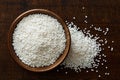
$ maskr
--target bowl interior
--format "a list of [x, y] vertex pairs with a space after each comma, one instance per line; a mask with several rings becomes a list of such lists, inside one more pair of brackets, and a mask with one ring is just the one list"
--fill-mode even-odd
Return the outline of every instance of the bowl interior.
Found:
[[[56, 67], [57, 66], [64, 60], [68, 53], [69, 52], [70, 44], [71, 41], [69, 40], [71, 40], [70, 35], [70, 34], [69, 30], [64, 22], [59, 16], [52, 12], [48, 10], [42, 9], [33, 9], [28, 11], [27, 11], [23, 13], [14, 20], [10, 27], [10, 29], [8, 35], [8, 47], [10, 51], [10, 53], [13, 59], [22, 67], [30, 71], [37, 72], [42, 72], [50, 70]], [[27, 16], [31, 14], [37, 14], [38, 13], [46, 14], [53, 17], [59, 21], [63, 27], [64, 31], [65, 31], [66, 41], [66, 45], [65, 49], [58, 59], [57, 58], [56, 62], [53, 62], [55, 63], [49, 66], [41, 67], [35, 68], [37, 67], [34, 68], [27, 65], [22, 62], [21, 61], [17, 56], [12, 45], [13, 37], [12, 39], [14, 30], [16, 27], [16, 26], [19, 22], [20, 21], [24, 18], [23, 17]]]

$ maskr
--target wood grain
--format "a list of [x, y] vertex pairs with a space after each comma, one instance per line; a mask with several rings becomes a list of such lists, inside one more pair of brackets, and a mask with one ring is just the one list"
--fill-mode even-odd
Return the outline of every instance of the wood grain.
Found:
[[[120, 30], [120, 0], [74, 0], [23, 0], [0, 0], [0, 45], [1, 43], [0, 50], [0, 80], [120, 80], [120, 38], [119, 34]], [[60, 66], [53, 70], [48, 72], [42, 73], [36, 73], [28, 71], [20, 67], [12, 60], [10, 54], [9, 56], [9, 51], [7, 47], [7, 37], [8, 31], [13, 20], [19, 15], [25, 11], [34, 8], [42, 8], [50, 10], [54, 12], [63, 18], [64, 22], [66, 20], [70, 21], [74, 20], [71, 18], [74, 16], [76, 17], [75, 24], [79, 25], [82, 28], [88, 27], [92, 24], [94, 24], [96, 26], [102, 26], [100, 27], [104, 29], [104, 28], [109, 27], [110, 30], [107, 36], [102, 35], [101, 37], [103, 38], [107, 38], [108, 42], [108, 43], [105, 47], [105, 51], [102, 51], [103, 54], [104, 52], [107, 56], [107, 58], [106, 58], [108, 62], [103, 66], [100, 66], [99, 68], [100, 72], [99, 73], [91, 72], [86, 73], [84, 70], [80, 73], [77, 73], [72, 70], [66, 69], [60, 70], [60, 72], [55, 71], [60, 68], [62, 68]], [[112, 53], [107, 47], [108, 45], [112, 45], [114, 47], [114, 51]], [[84, 21], [84, 16], [87, 15], [88, 15], [88, 24], [85, 24]], [[105, 71], [106, 72], [110, 72], [110, 75], [108, 76], [104, 76]], [[108, 70], [105, 70], [104, 67], [107, 66], [109, 67]], [[98, 74], [100, 74], [103, 76], [100, 78], [98, 78]], [[113, 40], [115, 41], [113, 45], [111, 42]], [[82, 8], [84, 5], [85, 9], [83, 11]], [[66, 76], [65, 71], [68, 71], [68, 73]], [[95, 34], [94, 30], [93, 33], [94, 34]]]

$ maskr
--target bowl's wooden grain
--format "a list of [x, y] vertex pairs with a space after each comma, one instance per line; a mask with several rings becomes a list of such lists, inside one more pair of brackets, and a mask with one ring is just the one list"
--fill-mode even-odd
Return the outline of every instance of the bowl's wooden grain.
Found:
[[[52, 12], [48, 10], [42, 9], [34, 9], [27, 11], [23, 13], [14, 20], [10, 27], [10, 29], [8, 35], [8, 47], [10, 51], [10, 53], [13, 59], [22, 67], [30, 71], [37, 72], [42, 72], [50, 70], [56, 67], [57, 66], [64, 60], [68, 53], [70, 48], [71, 38], [70, 39], [70, 34], [69, 30], [64, 22], [59, 16]], [[12, 45], [12, 39], [13, 41], [12, 37], [14, 30], [16, 27], [16, 26], [19, 22], [20, 21], [24, 18], [23, 17], [27, 16], [31, 14], [35, 14], [36, 13], [40, 13], [49, 15], [55, 18], [62, 24], [63, 28], [65, 31], [66, 41], [66, 45], [65, 50], [64, 50], [62, 55], [60, 55], [60, 56], [56, 61], [55, 63], [49, 66], [36, 68], [31, 67], [27, 65], [22, 62], [21, 61], [17, 56]]]

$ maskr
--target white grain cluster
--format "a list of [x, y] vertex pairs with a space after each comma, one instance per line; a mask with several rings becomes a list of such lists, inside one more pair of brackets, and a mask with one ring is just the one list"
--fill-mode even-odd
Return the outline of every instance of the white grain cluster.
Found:
[[67, 57], [63, 63], [61, 64], [68, 68], [75, 69], [73, 70], [78, 71], [82, 69], [80, 68], [92, 68], [98, 65], [94, 63], [96, 62], [95, 61], [94, 59], [98, 54], [101, 50], [100, 48], [100, 44], [98, 43], [97, 43], [96, 39], [93, 38], [92, 40], [92, 36], [90, 37], [89, 37], [90, 35], [89, 33], [89, 36], [86, 36], [82, 31], [78, 31], [78, 29], [73, 23], [69, 23], [68, 26], [70, 31], [71, 37], [71, 48], [69, 53]]
[[18, 23], [13, 35], [13, 43], [14, 49], [17, 55], [23, 63], [24, 63], [32, 67], [39, 67], [48, 66], [54, 63], [61, 54], [64, 51], [65, 47], [66, 40], [64, 31], [62, 25], [54, 18], [50, 16], [43, 14], [34, 14], [30, 15], [27, 15], [29, 16], [25, 17]]

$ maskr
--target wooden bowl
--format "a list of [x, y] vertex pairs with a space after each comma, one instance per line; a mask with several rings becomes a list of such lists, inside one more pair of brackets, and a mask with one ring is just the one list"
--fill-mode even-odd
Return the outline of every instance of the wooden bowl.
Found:
[[[12, 23], [9, 30], [8, 37], [8, 47], [10, 51], [10, 54], [15, 61], [22, 67], [30, 71], [37, 72], [42, 72], [50, 70], [56, 67], [64, 60], [68, 53], [70, 48], [71, 38], [70, 39], [70, 34], [69, 30], [63, 20], [56, 14], [48, 10], [42, 9], [33, 9], [28, 11], [27, 11], [18, 16]], [[53, 17], [59, 21], [57, 22], [60, 22], [63, 27], [64, 31], [65, 31], [66, 41], [66, 46], [63, 52], [59, 57], [54, 63], [55, 64], [49, 65], [51, 66], [40, 67], [36, 68], [38, 67], [31, 67], [25, 64], [20, 60], [16, 54], [14, 49], [12, 45], [13, 39], [13, 34], [14, 30], [19, 22], [23, 19], [23, 17], [27, 16], [31, 14], [37, 14], [38, 13], [46, 14]]]

